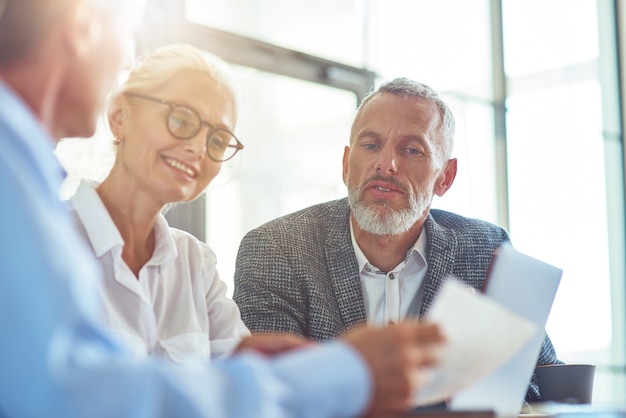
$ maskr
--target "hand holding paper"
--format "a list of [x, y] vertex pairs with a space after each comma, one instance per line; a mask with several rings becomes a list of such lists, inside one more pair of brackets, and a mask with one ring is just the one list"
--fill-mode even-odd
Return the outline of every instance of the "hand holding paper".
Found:
[[439, 363], [436, 368], [426, 371], [421, 369], [422, 379], [425, 383], [414, 396], [415, 406], [425, 405], [442, 401], [474, 383], [495, 370], [509, 359], [528, 342], [537, 331], [537, 326], [530, 321], [508, 310], [496, 302], [481, 294], [476, 293], [456, 280], [448, 280], [443, 286], [428, 315], [425, 319], [440, 326], [447, 339], [447, 343], [442, 350]]

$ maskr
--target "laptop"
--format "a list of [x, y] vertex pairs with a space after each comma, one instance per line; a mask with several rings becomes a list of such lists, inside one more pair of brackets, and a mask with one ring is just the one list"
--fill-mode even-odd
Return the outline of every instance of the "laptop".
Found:
[[534, 322], [539, 327], [536, 335], [511, 359], [501, 367], [472, 386], [455, 395], [449, 404], [449, 410], [454, 411], [493, 410], [498, 417], [517, 417], [520, 413], [545, 335], [545, 327], [562, 274], [562, 270], [553, 266], [519, 252], [509, 244], [502, 244], [495, 252], [483, 288], [484, 293], [510, 310]]

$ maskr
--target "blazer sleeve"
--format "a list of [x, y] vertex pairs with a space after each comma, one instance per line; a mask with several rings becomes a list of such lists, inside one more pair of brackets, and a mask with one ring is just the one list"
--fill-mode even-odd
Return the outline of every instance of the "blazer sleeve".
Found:
[[305, 336], [307, 328], [307, 318], [305, 294], [293, 273], [285, 251], [281, 248], [281, 244], [269, 234], [258, 229], [250, 232], [243, 238], [238, 251], [234, 281], [234, 291], [233, 298], [239, 307], [243, 321], [252, 332], [282, 332]]

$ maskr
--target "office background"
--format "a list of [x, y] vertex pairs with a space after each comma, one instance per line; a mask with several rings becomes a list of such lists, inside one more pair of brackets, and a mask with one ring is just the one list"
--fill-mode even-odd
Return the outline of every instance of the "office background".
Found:
[[[247, 231], [273, 218], [318, 202], [343, 197], [346, 193], [341, 178], [341, 159], [358, 102], [373, 85], [401, 75], [419, 80], [438, 90], [451, 106], [457, 121], [454, 155], [459, 161], [459, 172], [452, 189], [432, 206], [497, 223], [509, 229], [514, 245], [522, 251], [565, 270], [547, 327], [562, 361], [597, 364], [594, 404], [626, 405], [626, 270], [624, 190], [624, 74], [626, 51], [626, 1], [617, 0], [149, 0], [145, 28], [138, 36], [137, 52], [163, 42], [185, 41], [213, 52], [229, 61], [245, 94], [237, 132], [246, 149], [226, 165], [205, 195], [191, 204], [174, 207], [167, 215], [171, 222], [207, 241], [217, 254], [220, 273], [232, 293], [232, 279], [238, 243]], [[61, 195], [70, 196], [79, 177], [103, 178], [111, 159], [111, 139], [103, 121], [93, 140], [64, 140], [56, 151], [70, 174]]]

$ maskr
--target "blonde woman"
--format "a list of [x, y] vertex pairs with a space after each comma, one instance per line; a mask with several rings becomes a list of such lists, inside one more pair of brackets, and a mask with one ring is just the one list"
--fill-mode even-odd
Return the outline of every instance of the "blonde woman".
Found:
[[200, 195], [220, 170], [222, 164], [244, 148], [233, 132], [237, 115], [236, 92], [224, 63], [217, 58], [188, 45], [167, 45], [147, 54], [112, 98], [107, 119], [117, 148], [114, 166], [104, 181], [99, 184], [83, 180], [71, 200], [80, 229], [100, 262], [105, 278], [101, 286], [105, 327], [122, 340], [139, 356], [157, 354], [179, 362], [191, 357], [215, 358], [249, 346], [271, 354], [304, 342], [294, 337], [267, 335], [251, 338], [235, 303], [225, 296], [226, 286], [219, 278], [214, 251], [188, 233], [168, 226], [161, 210], [168, 204], [193, 200]]

